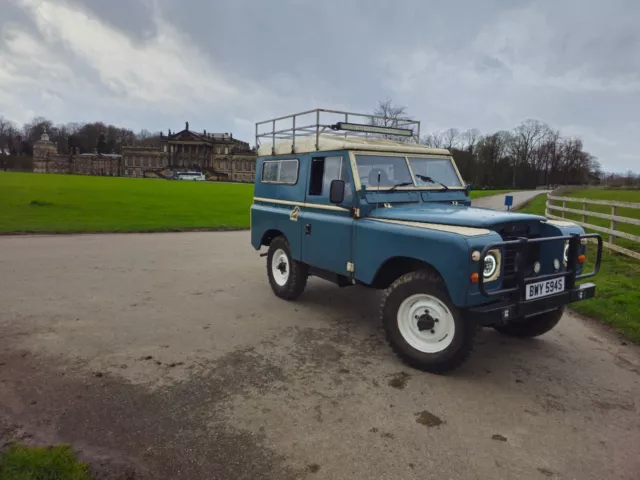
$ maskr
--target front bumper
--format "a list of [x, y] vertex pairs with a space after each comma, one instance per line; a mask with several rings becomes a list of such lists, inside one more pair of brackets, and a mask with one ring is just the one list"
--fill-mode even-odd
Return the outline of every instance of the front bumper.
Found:
[[494, 325], [503, 325], [513, 320], [558, 309], [566, 304], [589, 299], [595, 297], [595, 284], [591, 283], [585, 283], [574, 288], [566, 290], [561, 293], [529, 301], [507, 301], [485, 305], [478, 307], [467, 309], [466, 313], [468, 319], [476, 322], [477, 324], [485, 326]]

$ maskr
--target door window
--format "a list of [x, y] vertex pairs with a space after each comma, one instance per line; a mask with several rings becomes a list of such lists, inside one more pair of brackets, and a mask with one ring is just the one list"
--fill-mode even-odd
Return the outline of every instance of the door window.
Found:
[[345, 183], [345, 199], [351, 198], [351, 184], [347, 161], [343, 156], [335, 156], [333, 157], [318, 157], [312, 159], [311, 170], [311, 174], [309, 186], [309, 196], [329, 197], [330, 185], [333, 180], [343, 180]]

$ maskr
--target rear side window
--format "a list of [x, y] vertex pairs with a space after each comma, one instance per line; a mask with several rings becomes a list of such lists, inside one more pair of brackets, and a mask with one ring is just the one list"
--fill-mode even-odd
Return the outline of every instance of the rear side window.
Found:
[[262, 165], [262, 174], [261, 178], [263, 183], [296, 184], [298, 179], [299, 161], [296, 159], [285, 159], [283, 160], [274, 160], [264, 161]]

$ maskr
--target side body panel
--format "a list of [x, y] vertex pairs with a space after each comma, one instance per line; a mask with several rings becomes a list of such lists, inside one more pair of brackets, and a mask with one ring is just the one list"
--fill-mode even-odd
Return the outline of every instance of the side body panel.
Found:
[[[256, 181], [254, 192], [254, 201], [251, 207], [251, 243], [256, 250], [260, 250], [263, 237], [269, 230], [276, 230], [282, 232], [286, 237], [290, 245], [292, 257], [297, 260], [301, 260], [302, 256], [301, 240], [302, 230], [301, 224], [297, 216], [304, 201], [308, 171], [308, 154], [269, 157], [262, 157], [257, 160]], [[262, 171], [264, 162], [279, 159], [298, 159], [299, 163], [297, 180], [295, 184], [288, 184], [266, 183], [262, 182]]]

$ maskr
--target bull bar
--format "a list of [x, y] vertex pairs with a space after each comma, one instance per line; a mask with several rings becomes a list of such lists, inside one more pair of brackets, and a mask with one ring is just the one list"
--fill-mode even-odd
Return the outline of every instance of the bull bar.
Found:
[[[503, 301], [489, 304], [469, 309], [469, 314], [481, 324], [488, 325], [503, 324], [515, 319], [541, 313], [559, 308], [568, 303], [592, 298], [595, 294], [595, 284], [589, 283], [576, 286], [577, 281], [595, 276], [598, 272], [601, 264], [603, 243], [601, 235], [596, 234], [571, 234], [571, 235], [532, 239], [522, 238], [489, 244], [482, 250], [479, 262], [478, 279], [478, 287], [481, 294], [489, 298], [503, 297]], [[569, 240], [569, 249], [566, 270], [555, 273], [526, 277], [526, 251], [529, 245], [550, 242], [563, 242]], [[514, 287], [502, 288], [490, 291], [486, 291], [483, 275], [486, 254], [491, 250], [503, 248], [508, 246], [517, 246], [516, 265], [516, 281]], [[525, 287], [528, 283], [544, 281], [561, 277], [565, 277], [565, 290], [559, 293], [528, 301], [524, 298]], [[578, 274], [577, 269], [579, 247], [581, 240], [595, 238], [598, 246], [595, 267], [591, 272]]]

